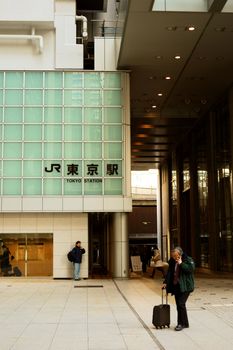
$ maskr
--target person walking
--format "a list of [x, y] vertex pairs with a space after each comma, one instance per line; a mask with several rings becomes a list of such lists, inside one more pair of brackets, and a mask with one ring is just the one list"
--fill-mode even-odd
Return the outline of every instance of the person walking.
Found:
[[187, 312], [186, 305], [187, 300], [190, 294], [194, 289], [194, 279], [193, 274], [195, 267], [193, 259], [184, 253], [181, 247], [175, 247], [171, 252], [171, 258], [168, 263], [169, 265], [168, 269], [162, 288], [166, 288], [166, 292], [174, 295], [177, 309], [177, 326], [175, 327], [175, 331], [180, 331], [184, 328], [188, 328], [189, 324]]
[[76, 280], [80, 280], [80, 271], [82, 260], [82, 256], [85, 252], [85, 249], [81, 247], [81, 241], [77, 241], [74, 248], [72, 250], [73, 259], [74, 271], [74, 279]]

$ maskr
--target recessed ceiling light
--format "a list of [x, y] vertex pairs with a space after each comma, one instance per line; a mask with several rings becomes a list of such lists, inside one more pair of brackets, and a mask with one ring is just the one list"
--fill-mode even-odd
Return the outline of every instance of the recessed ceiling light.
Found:
[[144, 144], [141, 142], [133, 142], [133, 145], [140, 146]]
[[165, 28], [169, 31], [174, 31], [178, 28], [175, 26], [169, 26]]
[[162, 56], [161, 55], [157, 55], [156, 57], [155, 55], [155, 59], [162, 59]]
[[195, 29], [195, 27], [193, 26], [188, 26], [187, 29], [189, 31], [194, 31]]
[[156, 107], [156, 105], [152, 105], [152, 108], [155, 109]]
[[145, 129], [152, 129], [155, 127], [153, 125], [149, 124], [144, 124], [140, 125], [140, 128]]
[[179, 55], [177, 55], [173, 57], [177, 60], [181, 59], [181, 56]]
[[166, 80], [170, 80], [172, 78], [170, 76], [166, 76], [165, 78]]
[[227, 28], [223, 27], [217, 27], [216, 26], [215, 31], [220, 32], [226, 31], [224, 30]]
[[158, 96], [162, 97], [160, 96], [164, 95], [162, 93], [158, 93]]

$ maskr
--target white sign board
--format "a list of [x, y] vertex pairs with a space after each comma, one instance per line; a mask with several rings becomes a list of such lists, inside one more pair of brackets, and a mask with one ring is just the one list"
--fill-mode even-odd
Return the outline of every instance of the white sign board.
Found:
[[135, 272], [141, 272], [142, 270], [142, 264], [140, 256], [131, 256], [132, 271]]

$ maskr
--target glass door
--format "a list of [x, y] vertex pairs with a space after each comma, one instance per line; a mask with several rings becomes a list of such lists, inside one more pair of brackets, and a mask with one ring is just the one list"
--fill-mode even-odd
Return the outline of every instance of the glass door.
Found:
[[1, 234], [0, 237], [1, 248], [0, 255], [1, 276], [52, 276], [53, 262], [53, 234]]

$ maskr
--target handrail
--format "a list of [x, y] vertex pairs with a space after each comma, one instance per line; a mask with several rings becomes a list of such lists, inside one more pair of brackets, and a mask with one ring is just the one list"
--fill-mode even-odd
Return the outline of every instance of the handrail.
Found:
[[31, 35], [17, 34], [0, 34], [0, 39], [13, 40], [30, 40], [33, 42], [35, 42], [38, 52], [40, 55], [43, 51], [43, 37], [40, 35], [35, 35], [35, 28], [32, 28], [31, 33]]

